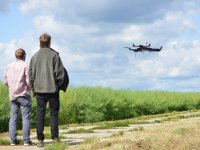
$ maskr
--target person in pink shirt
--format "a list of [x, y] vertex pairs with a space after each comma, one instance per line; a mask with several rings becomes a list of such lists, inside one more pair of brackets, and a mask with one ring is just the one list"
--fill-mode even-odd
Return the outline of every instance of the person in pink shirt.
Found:
[[20, 107], [21, 109], [23, 130], [22, 135], [23, 133], [23, 137], [24, 145], [30, 146], [28, 145], [33, 145], [33, 143], [30, 139], [30, 121], [32, 109], [32, 104], [30, 96], [30, 88], [28, 71], [29, 67], [28, 66], [25, 62], [26, 52], [22, 49], [18, 49], [15, 51], [16, 61], [10, 64], [6, 67], [3, 80], [4, 84], [8, 87], [9, 92], [10, 106], [10, 113], [9, 128], [9, 132], [11, 145], [14, 145], [19, 144], [19, 140], [17, 138], [17, 128], [16, 130], [17, 117]]

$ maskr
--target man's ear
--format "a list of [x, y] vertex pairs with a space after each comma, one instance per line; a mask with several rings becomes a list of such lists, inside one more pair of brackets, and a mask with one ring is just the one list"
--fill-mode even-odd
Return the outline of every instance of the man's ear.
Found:
[[23, 59], [25, 62], [26, 56], [26, 55], [24, 55]]

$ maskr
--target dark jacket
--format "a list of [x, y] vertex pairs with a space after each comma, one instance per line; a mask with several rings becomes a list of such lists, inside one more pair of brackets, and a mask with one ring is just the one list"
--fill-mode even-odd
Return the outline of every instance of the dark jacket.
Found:
[[64, 82], [63, 83], [60, 88], [60, 90], [64, 90], [62, 91], [66, 92], [69, 82], [69, 78], [67, 70], [64, 68], [65, 74]]
[[32, 90], [36, 93], [56, 93], [60, 90], [66, 91], [69, 81], [68, 75], [66, 72], [61, 60], [59, 56], [59, 53], [54, 50], [50, 48], [42, 48], [36, 53], [35, 53], [31, 59], [29, 69], [29, 75], [30, 83]]

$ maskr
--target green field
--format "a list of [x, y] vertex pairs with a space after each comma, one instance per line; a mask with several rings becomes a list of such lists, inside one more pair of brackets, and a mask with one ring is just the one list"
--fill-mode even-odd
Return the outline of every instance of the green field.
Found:
[[[144, 115], [159, 114], [176, 111], [182, 111], [200, 109], [200, 93], [196, 92], [192, 92], [188, 93], [184, 92], [154, 91], [142, 91], [120, 90], [115, 90], [110, 88], [96, 87], [70, 87], [66, 93], [62, 92], [60, 94], [60, 105], [59, 124], [62, 125], [76, 123], [87, 123], [104, 121], [113, 120], [132, 118]], [[9, 111], [8, 89], [1, 83], [0, 84], [0, 132], [8, 131]], [[31, 121], [31, 127], [35, 129], [36, 115], [36, 103], [35, 98], [32, 97], [33, 103], [33, 109]], [[47, 127], [49, 124], [49, 110], [47, 110], [45, 123]], [[21, 121], [18, 122], [18, 127], [21, 128]]]

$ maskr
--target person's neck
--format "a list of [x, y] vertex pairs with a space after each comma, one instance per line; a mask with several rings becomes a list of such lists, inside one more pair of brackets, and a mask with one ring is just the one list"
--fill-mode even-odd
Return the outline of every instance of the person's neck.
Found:
[[16, 61], [26, 61], [23, 59], [16, 59]]

